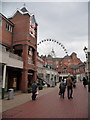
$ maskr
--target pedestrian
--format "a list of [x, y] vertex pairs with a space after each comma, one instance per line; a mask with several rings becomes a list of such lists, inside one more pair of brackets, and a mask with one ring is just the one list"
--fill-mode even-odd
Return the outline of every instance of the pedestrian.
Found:
[[87, 84], [87, 80], [84, 76], [83, 79], [83, 84], [85, 88]]
[[32, 100], [35, 100], [37, 95], [36, 93], [37, 91], [37, 85], [35, 81], [34, 81], [31, 87], [32, 87]]
[[66, 77], [64, 80], [65, 86], [66, 84]]
[[75, 76], [71, 76], [72, 82], [72, 87], [75, 88], [76, 86], [76, 81], [74, 77]]
[[72, 80], [70, 75], [69, 74], [67, 80], [66, 78], [66, 83], [67, 89], [68, 99], [73, 99], [72, 95], [73, 91], [72, 84]]
[[64, 78], [60, 83], [59, 87], [60, 91], [59, 89], [59, 94], [62, 98], [63, 97], [64, 100], [64, 95], [66, 87], [66, 84], [64, 82]]

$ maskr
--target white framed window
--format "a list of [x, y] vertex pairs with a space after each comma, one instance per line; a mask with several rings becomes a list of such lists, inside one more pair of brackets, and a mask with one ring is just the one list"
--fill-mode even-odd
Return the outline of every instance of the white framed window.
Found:
[[11, 28], [11, 33], [12, 31], [12, 26]]
[[8, 24], [6, 24], [6, 30], [10, 32], [12, 32], [12, 27]]
[[9, 30], [10, 32], [11, 27], [9, 24]]

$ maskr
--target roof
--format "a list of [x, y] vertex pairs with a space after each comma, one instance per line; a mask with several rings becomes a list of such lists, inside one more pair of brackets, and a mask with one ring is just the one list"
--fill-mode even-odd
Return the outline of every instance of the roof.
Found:
[[68, 55], [63, 58], [64, 59], [71, 59], [71, 56], [68, 56]]
[[71, 68], [74, 69], [78, 69], [79, 67], [79, 65], [72, 65]]
[[13, 26], [14, 26], [14, 23], [12, 22], [1, 13], [0, 12], [0, 16], [9, 23]]
[[63, 58], [53, 58], [54, 61], [59, 60], [57, 61], [61, 62]]
[[46, 59], [49, 61], [54, 61], [59, 60], [57, 61], [61, 62], [63, 58], [57, 58], [47, 57]]
[[79, 67], [84, 66], [85, 66], [85, 63], [82, 63], [78, 65]]
[[71, 55], [73, 54], [77, 55], [74, 51]]
[[46, 59], [52, 61], [53, 58], [51, 57], [46, 57]]
[[30, 17], [31, 15], [28, 10], [24, 7], [20, 9], [18, 9], [16, 10], [10, 18], [9, 16], [9, 19], [13, 18], [16, 14], [18, 12], [23, 15], [28, 14]]
[[80, 67], [86, 66], [84, 65], [86, 64], [82, 63], [77, 65], [72, 65], [71, 68], [74, 69], [78, 69]]
[[25, 7], [21, 8], [21, 11], [23, 12], [27, 12], [29, 11], [25, 8], [27, 7]]
[[34, 14], [29, 12], [27, 8], [25, 6], [21, 8], [16, 10], [11, 17], [8, 18], [11, 19], [16, 15], [17, 11], [18, 12], [23, 15], [27, 15], [26, 14], [32, 17], [33, 16], [35, 20], [36, 25], [37, 24]]

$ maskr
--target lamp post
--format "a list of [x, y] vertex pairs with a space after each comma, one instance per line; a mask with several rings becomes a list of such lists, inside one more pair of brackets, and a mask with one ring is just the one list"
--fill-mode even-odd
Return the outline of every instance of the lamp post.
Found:
[[86, 71], [85, 71], [88, 81], [88, 92], [90, 92], [90, 82], [89, 78], [88, 65], [88, 51], [87, 47], [83, 47], [85, 48], [83, 49], [85, 53], [86, 57]]
[[85, 53], [86, 57], [86, 61], [88, 57], [88, 55], [87, 57], [88, 51], [88, 50], [85, 46], [84, 49], [83, 49]]

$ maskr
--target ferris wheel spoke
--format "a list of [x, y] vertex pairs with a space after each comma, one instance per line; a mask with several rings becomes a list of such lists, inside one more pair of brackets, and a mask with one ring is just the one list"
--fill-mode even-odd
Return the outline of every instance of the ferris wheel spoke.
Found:
[[48, 44], [49, 46], [48, 42], [43, 43], [45, 44], [44, 48], [45, 46], [45, 52], [47, 56], [48, 53]]
[[60, 50], [64, 52], [61, 53], [66, 53], [64, 54], [68, 55], [67, 51], [64, 45], [58, 41], [53, 39], [45, 39], [41, 41], [37, 44], [38, 46], [37, 50], [38, 48], [38, 52], [40, 52], [40, 54], [45, 55], [46, 55], [46, 56], [50, 54], [54, 57], [56, 53], [58, 54]]
[[47, 49], [46, 50], [46, 55], [48, 55], [50, 50], [50, 42], [48, 41], [44, 43], [46, 44], [45, 45]]
[[[41, 55], [46, 54], [46, 45], [44, 44], [43, 43], [40, 47], [38, 44], [38, 49], [40, 53], [41, 53], [43, 54]], [[40, 44], [41, 44], [41, 43], [40, 42]]]

